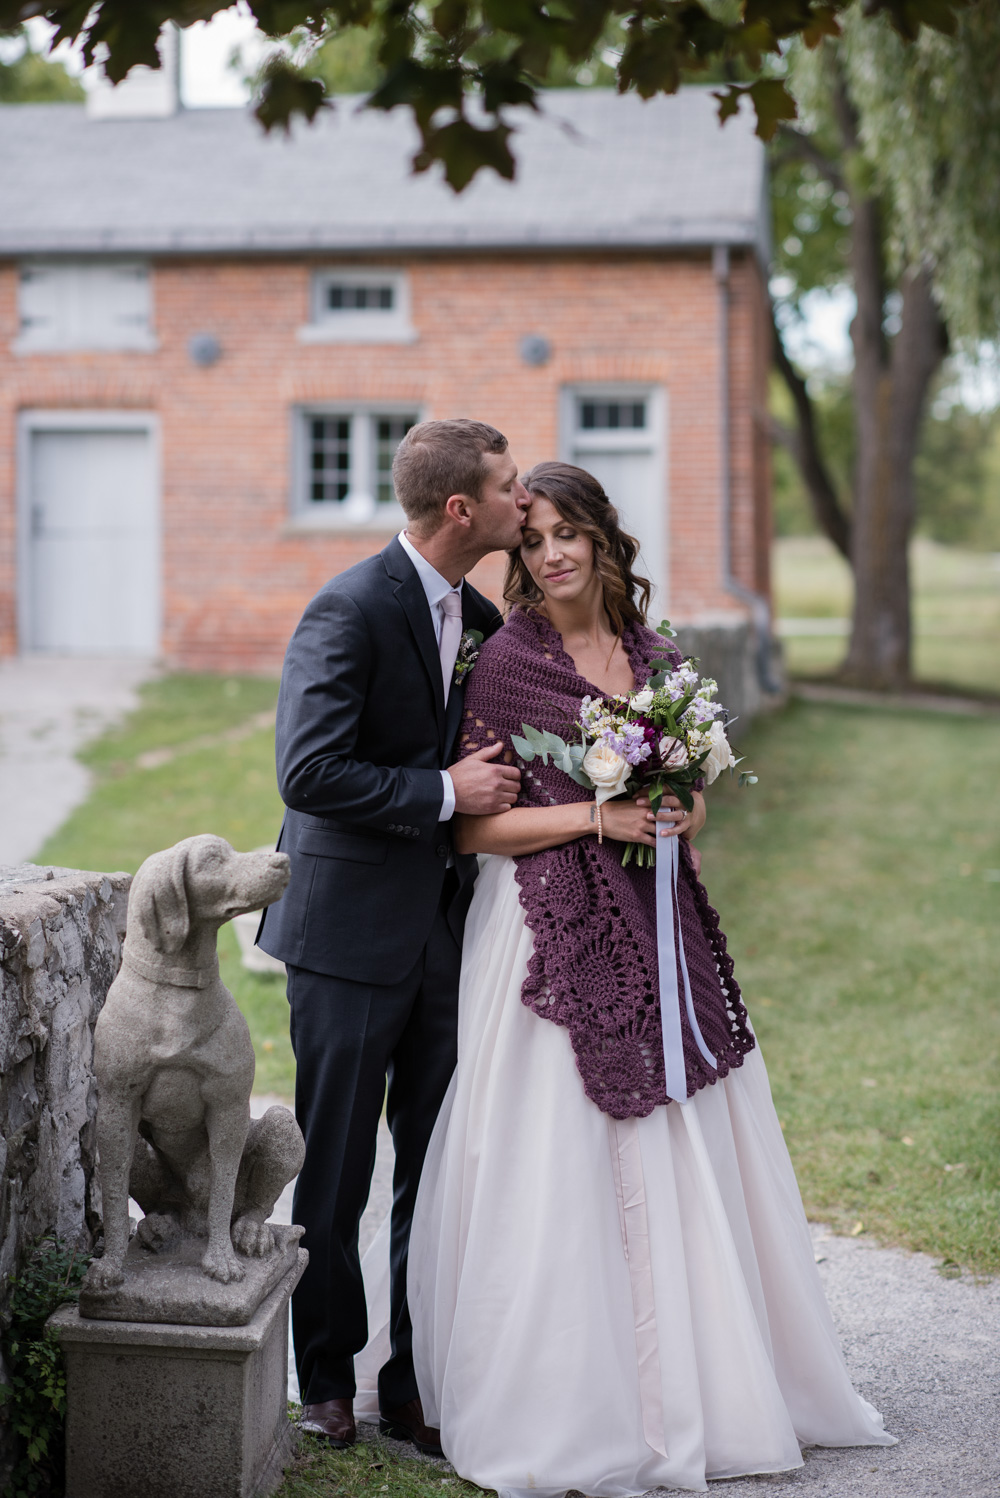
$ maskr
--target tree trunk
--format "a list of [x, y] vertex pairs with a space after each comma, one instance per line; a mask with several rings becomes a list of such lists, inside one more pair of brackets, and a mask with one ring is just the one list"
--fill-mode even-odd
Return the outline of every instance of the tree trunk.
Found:
[[855, 593], [850, 646], [840, 674], [849, 683], [879, 690], [904, 688], [910, 681], [912, 638], [908, 549], [915, 519], [914, 466], [928, 390], [946, 352], [946, 331], [933, 298], [930, 273], [923, 268], [905, 277], [902, 294], [902, 324], [889, 352], [882, 328], [881, 276], [871, 264], [863, 265], [869, 225], [855, 221], [855, 280], [859, 309], [851, 329], [855, 353], [854, 383], [857, 460], [851, 523], [851, 556]]
[[[805, 383], [789, 363], [776, 331], [776, 359], [796, 407], [797, 429], [792, 446], [820, 526], [851, 563], [855, 591], [850, 647], [839, 674], [848, 683], [874, 689], [899, 689], [910, 682], [912, 641], [908, 550], [915, 518], [913, 469], [928, 390], [947, 350], [947, 332], [933, 297], [931, 275], [926, 267], [913, 268], [903, 277], [900, 328], [890, 343], [884, 326], [886, 299], [882, 210], [878, 196], [855, 186], [813, 148], [806, 154], [830, 181], [849, 190], [852, 212], [850, 262], [858, 308], [850, 329], [855, 359], [853, 383], [856, 447], [856, 463], [850, 515], [843, 508], [819, 447], [811, 404]], [[833, 67], [831, 99], [845, 158], [860, 150], [858, 119], [838, 60], [831, 54]], [[804, 143], [797, 136], [793, 147], [801, 152]]]
[[[912, 639], [908, 550], [915, 517], [913, 470], [928, 389], [947, 349], [947, 334], [933, 297], [931, 277], [926, 266], [909, 270], [902, 279], [901, 325], [890, 346], [884, 326], [886, 292], [882, 211], [879, 198], [852, 189], [851, 264], [858, 310], [850, 328], [855, 360], [853, 387], [855, 412], [856, 458], [850, 546], [855, 592], [850, 646], [839, 675], [849, 683], [875, 689], [899, 689], [910, 681]], [[856, 152], [860, 146], [858, 118], [839, 67], [833, 88], [833, 105], [846, 152]]]
[[772, 425], [773, 436], [789, 450], [801, 473], [818, 524], [845, 559], [850, 563], [850, 520], [843, 508], [821, 450], [812, 403], [805, 380], [798, 374], [787, 355], [775, 320], [772, 306], [773, 349], [776, 365], [791, 395], [796, 415], [796, 427], [788, 430], [775, 421]]

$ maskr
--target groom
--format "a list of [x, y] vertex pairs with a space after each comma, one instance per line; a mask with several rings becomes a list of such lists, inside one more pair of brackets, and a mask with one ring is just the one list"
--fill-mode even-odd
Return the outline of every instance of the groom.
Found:
[[408, 525], [383, 551], [332, 579], [309, 604], [288, 646], [279, 695], [276, 734], [278, 782], [287, 809], [277, 847], [291, 856], [291, 881], [285, 896], [263, 918], [258, 943], [287, 966], [292, 1042], [297, 1064], [296, 1114], [306, 1140], [306, 1159], [294, 1194], [293, 1220], [304, 1225], [310, 1263], [293, 1297], [293, 1334], [306, 1429], [340, 1447], [355, 1441], [353, 1357], [367, 1341], [367, 1318], [358, 1249], [358, 1224], [368, 1196], [383, 1099], [395, 1149], [391, 1238], [391, 1357], [379, 1373], [380, 1429], [429, 1453], [439, 1453], [439, 1433], [424, 1424], [413, 1367], [406, 1283], [408, 1239], [418, 1180], [431, 1130], [455, 1065], [460, 943], [476, 870], [476, 858], [454, 855], [450, 830], [453, 813], [491, 814], [507, 810], [518, 796], [519, 772], [494, 761], [502, 745], [489, 746], [448, 769], [461, 718], [463, 690], [454, 670], [464, 630], [490, 635], [503, 623], [494, 605], [463, 581], [464, 574], [488, 553], [518, 544], [529, 500], [503, 435], [481, 421], [426, 421], [411, 429], [396, 452], [392, 479]]

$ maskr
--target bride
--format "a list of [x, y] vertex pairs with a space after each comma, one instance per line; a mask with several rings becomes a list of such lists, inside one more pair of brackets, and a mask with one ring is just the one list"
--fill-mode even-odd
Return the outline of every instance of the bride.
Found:
[[[851, 1386], [816, 1271], [810, 1236], [766, 1076], [716, 917], [697, 878], [690, 843], [705, 820], [701, 794], [689, 814], [670, 796], [655, 819], [645, 799], [605, 802], [601, 843], [592, 794], [538, 759], [523, 774], [519, 805], [498, 816], [457, 818], [458, 848], [486, 856], [466, 925], [459, 1009], [459, 1062], [426, 1156], [411, 1233], [408, 1278], [416, 1371], [426, 1421], [440, 1426], [443, 1449], [460, 1475], [504, 1495], [560, 1495], [574, 1488], [594, 1498], [622, 1498], [660, 1486], [703, 1490], [707, 1480], [802, 1466], [801, 1446], [891, 1445], [879, 1415]], [[505, 595], [512, 608], [506, 626], [484, 644], [466, 689], [464, 753], [503, 737], [529, 724], [566, 734], [584, 696], [628, 693], [644, 684], [665, 643], [643, 626], [650, 586], [632, 571], [638, 550], [596, 480], [578, 468], [548, 461], [525, 476], [532, 502], [521, 545], [509, 558]], [[680, 837], [679, 913], [696, 1017], [717, 1065], [708, 1066], [682, 1011], [688, 1097], [667, 1099], [656, 975], [654, 875], [620, 863], [623, 843]]]

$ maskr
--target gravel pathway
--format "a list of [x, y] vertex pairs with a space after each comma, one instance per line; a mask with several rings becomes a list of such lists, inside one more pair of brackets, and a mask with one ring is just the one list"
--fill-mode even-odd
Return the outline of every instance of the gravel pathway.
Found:
[[813, 1226], [820, 1271], [856, 1388], [882, 1411], [887, 1429], [900, 1439], [897, 1447], [807, 1451], [805, 1467], [791, 1474], [729, 1481], [719, 1488], [732, 1498], [751, 1498], [755, 1495], [827, 1495], [831, 1498], [995, 1498], [1000, 1494], [1000, 1280], [978, 1283], [968, 1274], [956, 1279], [942, 1277], [933, 1258], [830, 1234], [825, 1228]]
[[74, 757], [81, 745], [106, 729], [136, 705], [136, 687], [153, 673], [153, 666], [145, 660], [27, 655], [0, 661], [0, 865], [16, 865], [33, 857], [47, 838], [86, 797], [90, 782], [88, 772]]
[[[729, 1498], [821, 1498], [1000, 1498], [1000, 1281], [976, 1282], [969, 1274], [953, 1279], [940, 1275], [932, 1258], [833, 1235], [821, 1225], [812, 1226], [821, 1275], [856, 1388], [883, 1412], [887, 1429], [900, 1438], [897, 1447], [807, 1451], [804, 1467], [792, 1473], [728, 1480], [713, 1489]], [[371, 1240], [391, 1202], [392, 1144], [383, 1122], [371, 1197], [361, 1227], [362, 1252]], [[278, 1220], [290, 1220], [290, 1188], [275, 1214]], [[290, 1362], [290, 1397], [298, 1398]]]

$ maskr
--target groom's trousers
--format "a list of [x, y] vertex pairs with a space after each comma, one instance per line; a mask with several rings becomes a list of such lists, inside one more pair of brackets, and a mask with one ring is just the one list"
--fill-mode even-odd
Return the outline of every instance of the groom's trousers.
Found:
[[412, 1333], [406, 1297], [406, 1274], [410, 1226], [423, 1160], [436, 1117], [455, 1066], [460, 949], [444, 915], [457, 884], [450, 870], [428, 940], [413, 970], [400, 982], [385, 987], [327, 976], [296, 967], [287, 968], [292, 1044], [296, 1060], [296, 1115], [306, 1140], [305, 1162], [294, 1192], [293, 1221], [304, 1226], [309, 1265], [292, 1298], [294, 1348], [302, 1401], [313, 1404], [355, 1395], [353, 1357], [367, 1342], [367, 1316], [358, 1249], [358, 1228], [368, 1197], [375, 1160], [377, 1132], [384, 1101], [395, 1150], [391, 1236], [391, 1356], [378, 1375], [381, 1408], [395, 1409], [418, 1395], [412, 1360]]

